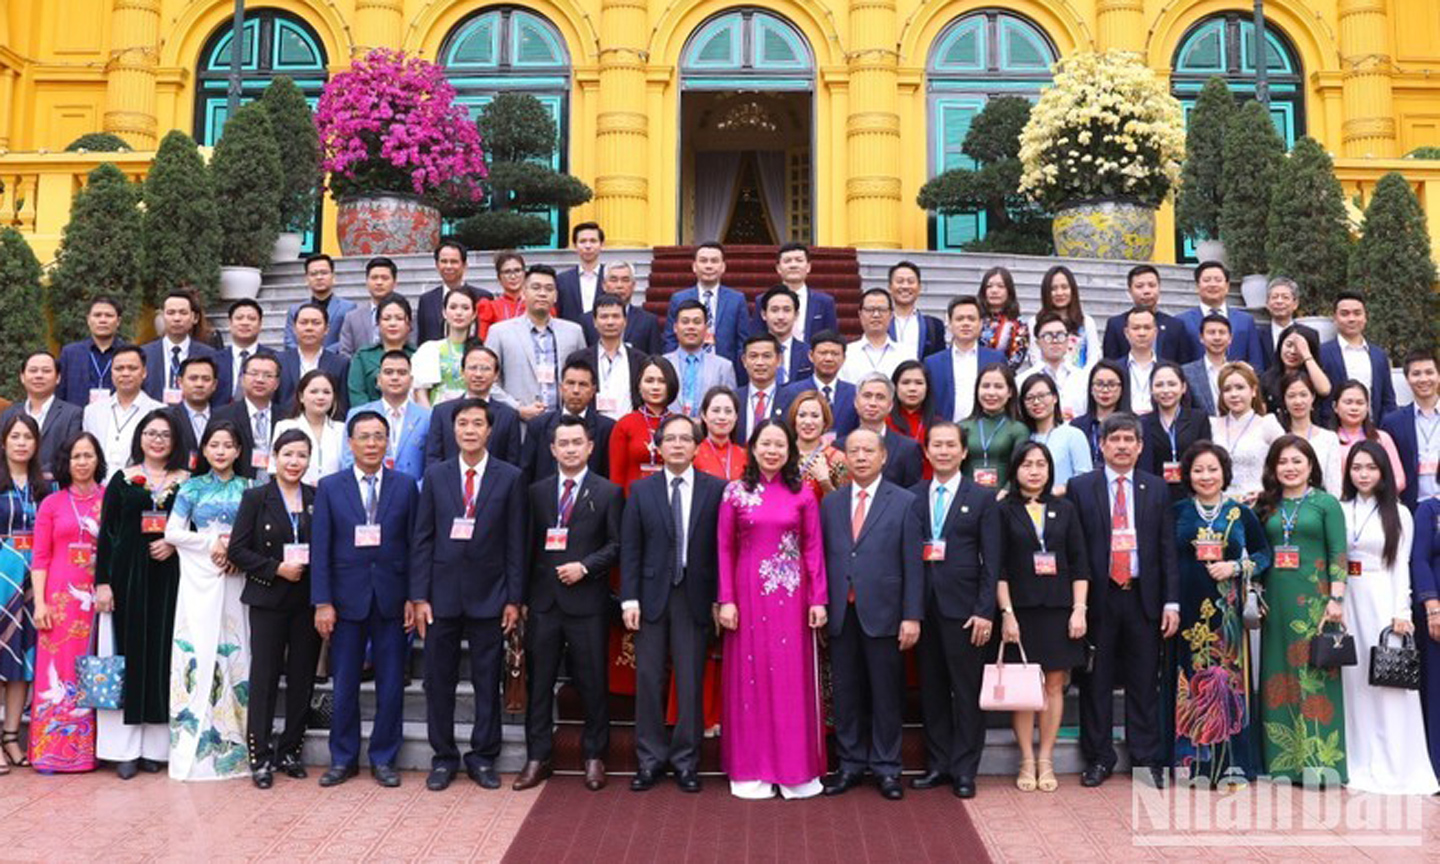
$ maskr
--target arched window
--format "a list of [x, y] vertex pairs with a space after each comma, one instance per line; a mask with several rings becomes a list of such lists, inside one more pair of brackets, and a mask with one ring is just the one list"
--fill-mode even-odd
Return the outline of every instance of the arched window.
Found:
[[[990, 98], [1007, 94], [1037, 100], [1042, 87], [1052, 79], [1050, 68], [1059, 55], [1053, 43], [1038, 26], [1014, 13], [1000, 10], [980, 10], [960, 17], [947, 26], [933, 45], [927, 65], [930, 140], [929, 171], [931, 177], [952, 169], [972, 167], [974, 162], [961, 151], [972, 121]], [[934, 249], [956, 249], [985, 235], [985, 214], [979, 213], [931, 218], [930, 243]]]
[[736, 89], [793, 90], [813, 90], [814, 63], [808, 43], [801, 33], [784, 19], [765, 11], [747, 8], [724, 13], [703, 24], [688, 41], [681, 59], [682, 88], [692, 90], [732, 90]]
[[[566, 45], [555, 27], [545, 18], [516, 6], [486, 8], [459, 23], [445, 38], [437, 59], [457, 91], [457, 102], [466, 106], [473, 119], [500, 92], [525, 92], [535, 96], [550, 113], [557, 126], [559, 143], [550, 163], [553, 170], [565, 171], [568, 160], [568, 94], [570, 83], [570, 61]], [[563, 246], [567, 229], [565, 212], [550, 209], [551, 247]]]

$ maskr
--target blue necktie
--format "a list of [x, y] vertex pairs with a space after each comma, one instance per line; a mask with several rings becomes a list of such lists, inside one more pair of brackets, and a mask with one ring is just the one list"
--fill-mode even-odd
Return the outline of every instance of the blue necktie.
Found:
[[365, 476], [366, 490], [366, 496], [365, 505], [368, 524], [375, 524], [377, 515], [377, 503], [376, 491], [377, 477], [372, 474]]
[[943, 533], [943, 528], [946, 512], [946, 502], [947, 486], [941, 485], [937, 487], [934, 511], [932, 515], [932, 539], [939, 539]]

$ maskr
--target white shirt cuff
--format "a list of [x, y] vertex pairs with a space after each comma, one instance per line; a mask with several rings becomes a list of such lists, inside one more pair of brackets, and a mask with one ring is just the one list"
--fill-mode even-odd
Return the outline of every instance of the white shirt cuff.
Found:
[[639, 610], [640, 604], [638, 600], [629, 600], [621, 602], [622, 611]]
[[1162, 610], [1168, 612], [1173, 611], [1178, 613], [1180, 610], [1180, 604], [1176, 603], [1165, 603]]

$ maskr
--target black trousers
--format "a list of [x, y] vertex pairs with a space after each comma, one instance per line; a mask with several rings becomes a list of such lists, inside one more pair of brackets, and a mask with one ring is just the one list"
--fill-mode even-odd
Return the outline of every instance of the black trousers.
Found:
[[428, 627], [425, 639], [423, 683], [426, 698], [428, 739], [434, 753], [431, 766], [458, 771], [462, 761], [455, 735], [455, 706], [461, 656], [461, 638], [468, 641], [472, 683], [474, 689], [475, 711], [469, 750], [464, 757], [465, 766], [475, 769], [492, 765], [501, 749], [501, 714], [500, 687], [503, 670], [503, 634], [500, 618], [437, 617]]
[[[637, 673], [636, 717], [637, 757], [641, 769], [657, 771], [670, 764], [679, 772], [697, 770], [703, 730], [703, 709], [702, 684], [709, 628], [697, 624], [692, 616], [683, 588], [672, 587], [666, 611], [658, 621], [643, 620], [635, 636]], [[667, 686], [667, 658], [673, 667], [677, 699], [677, 723], [667, 740], [665, 721]]]
[[898, 776], [901, 770], [902, 715], [905, 681], [904, 663], [896, 635], [871, 638], [862, 630], [854, 604], [849, 604], [839, 636], [832, 634], [830, 644], [836, 736], [841, 771], [859, 773], [868, 768], [881, 777]]
[[984, 649], [972, 645], [972, 632], [964, 628], [965, 620], [944, 618], [932, 602], [928, 608], [917, 649], [921, 679], [921, 700], [924, 719], [924, 737], [928, 770], [950, 775], [954, 778], [975, 778], [985, 742], [986, 727], [984, 713], [978, 706], [984, 666]]
[[283, 670], [286, 680], [284, 730], [277, 742], [273, 742], [273, 754], [278, 755], [299, 751], [303, 741], [322, 641], [314, 625], [314, 609], [307, 604], [292, 610], [277, 610], [249, 606], [251, 665], [247, 728], [252, 765], [272, 756], [272, 731], [278, 697], [279, 678]]
[[1080, 709], [1082, 754], [1088, 764], [1098, 763], [1112, 770], [1118, 760], [1113, 741], [1113, 692], [1117, 685], [1124, 689], [1125, 735], [1133, 766], [1163, 767], [1164, 761], [1160, 738], [1159, 695], [1159, 666], [1163, 642], [1160, 632], [1160, 622], [1146, 616], [1138, 587], [1125, 592], [1106, 578], [1096, 582], [1102, 606], [1092, 636], [1095, 647], [1093, 672], [1081, 678]]
[[609, 748], [608, 680], [608, 622], [604, 614], [569, 615], [555, 605], [542, 612], [531, 609], [526, 624], [527, 697], [526, 720], [527, 755], [529, 760], [544, 761], [551, 759], [553, 744], [553, 715], [554, 689], [561, 663], [568, 649], [568, 669], [582, 700], [585, 717], [582, 748], [585, 759], [604, 759]]

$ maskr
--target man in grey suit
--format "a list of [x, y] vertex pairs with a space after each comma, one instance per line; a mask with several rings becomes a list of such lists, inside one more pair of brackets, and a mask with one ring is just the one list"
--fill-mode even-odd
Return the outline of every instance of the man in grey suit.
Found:
[[674, 333], [677, 341], [677, 349], [664, 355], [677, 371], [681, 384], [678, 397], [670, 407], [671, 411], [698, 418], [704, 394], [713, 386], [723, 385], [735, 390], [737, 384], [735, 371], [732, 362], [717, 353], [705, 351], [706, 346], [715, 343], [709, 329], [709, 316], [703, 303], [697, 299], [688, 299], [678, 305], [675, 315]]
[[911, 649], [919, 639], [924, 609], [924, 580], [921, 519], [912, 493], [882, 478], [886, 455], [884, 439], [869, 429], [856, 429], [844, 441], [852, 482], [826, 497], [821, 504], [829, 599], [829, 630], [839, 771], [825, 782], [824, 795], [839, 795], [860, 784], [867, 768], [877, 776], [881, 794], [890, 801], [903, 798], [900, 759], [905, 678], [903, 652]]
[[42, 472], [48, 480], [52, 475], [52, 461], [59, 446], [79, 434], [83, 426], [83, 408], [56, 398], [60, 372], [57, 359], [47, 351], [32, 352], [25, 360], [19, 377], [26, 394], [25, 398], [13, 404], [0, 415], [0, 427], [6, 426], [15, 415], [25, 414], [34, 419], [40, 428], [39, 455]]
[[1211, 313], [1201, 322], [1200, 329], [1201, 344], [1205, 352], [1203, 357], [1185, 364], [1182, 368], [1192, 403], [1197, 410], [1208, 416], [1215, 416], [1219, 402], [1218, 389], [1218, 375], [1221, 368], [1228, 362], [1227, 355], [1232, 339], [1231, 325], [1229, 319], [1217, 313]]
[[526, 315], [493, 324], [484, 342], [500, 359], [500, 385], [518, 404], [521, 417], [528, 421], [543, 412], [557, 407], [559, 377], [563, 362], [574, 352], [585, 348], [584, 332], [578, 323], [553, 317], [551, 313], [557, 294], [555, 269], [545, 265], [532, 265], [527, 270], [522, 296], [526, 307]]
[[[361, 349], [377, 343], [379, 338], [376, 322], [378, 304], [397, 289], [398, 267], [392, 259], [382, 256], [369, 259], [366, 265], [366, 289], [369, 295], [369, 301], [345, 313], [335, 351], [350, 359]], [[410, 343], [415, 345], [415, 333], [413, 328], [410, 335]]]

